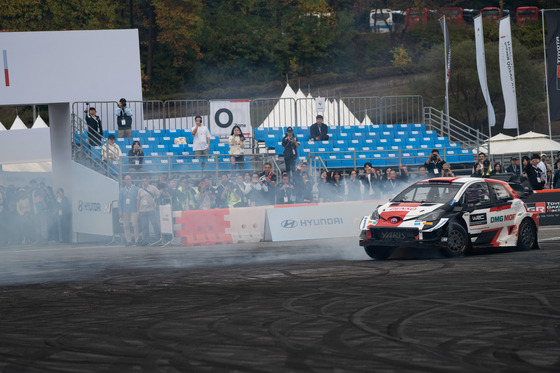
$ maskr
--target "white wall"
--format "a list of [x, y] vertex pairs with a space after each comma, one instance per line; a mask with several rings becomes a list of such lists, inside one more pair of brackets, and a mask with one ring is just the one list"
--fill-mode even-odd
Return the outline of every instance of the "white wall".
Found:
[[0, 32], [0, 53], [6, 50], [9, 75], [9, 87], [5, 85], [4, 73], [0, 77], [0, 105], [16, 105], [62, 103], [71, 103], [77, 101], [102, 101], [117, 100], [125, 96], [129, 101], [142, 100], [138, 30], [97, 30], [93, 31], [12, 32]]
[[[36, 129], [26, 129], [18, 130], [0, 131], [0, 163], [3, 164], [7, 163], [28, 162], [42, 161], [51, 159], [50, 128], [38, 128]], [[69, 134], [66, 138], [70, 138]]]

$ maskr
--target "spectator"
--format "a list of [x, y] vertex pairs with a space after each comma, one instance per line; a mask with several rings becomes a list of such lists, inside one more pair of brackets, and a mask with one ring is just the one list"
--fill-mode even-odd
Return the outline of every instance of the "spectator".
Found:
[[251, 188], [247, 195], [248, 199], [249, 206], [262, 205], [264, 200], [263, 192], [264, 194], [263, 188], [265, 185], [261, 182], [259, 178], [260, 178], [259, 173], [255, 172], [251, 175], [250, 188]]
[[317, 185], [317, 189], [319, 202], [325, 202], [330, 201], [330, 197], [329, 182], [328, 172], [326, 170], [322, 170], [320, 174], [320, 178]]
[[48, 243], [54, 243], [59, 242], [59, 233], [58, 220], [57, 213], [58, 213], [56, 201], [56, 197], [53, 189], [51, 186], [47, 186], [46, 189], [45, 202], [47, 218], [47, 239]]
[[264, 200], [263, 202], [266, 204], [274, 204], [275, 198], [275, 189], [277, 181], [276, 175], [272, 173], [272, 167], [271, 163], [267, 162], [264, 165], [264, 170], [259, 175], [259, 182], [263, 188], [263, 193], [262, 193]]
[[314, 141], [324, 141], [329, 139], [328, 132], [328, 127], [327, 125], [323, 123], [323, 116], [321, 115], [317, 115], [316, 118], [316, 123], [312, 124], [310, 128], [310, 139]]
[[361, 181], [358, 179], [358, 175], [357, 170], [351, 170], [349, 179], [346, 182], [346, 193], [348, 201], [357, 201], [362, 199], [362, 190], [363, 186]]
[[202, 158], [202, 162], [201, 164], [203, 170], [205, 165], [205, 161], [209, 156], [209, 148], [211, 137], [210, 133], [207, 127], [202, 125], [202, 116], [195, 116], [195, 126], [192, 130], [193, 142], [193, 149], [195, 153], [196, 158], [198, 159]]
[[113, 161], [119, 161], [122, 156], [122, 153], [119, 147], [115, 142], [115, 137], [112, 133], [108, 137], [107, 142], [103, 145], [102, 150], [102, 159], [104, 162]]
[[389, 178], [388, 179], [384, 184], [384, 188], [383, 188], [385, 196], [389, 198], [391, 198], [399, 192], [401, 191], [401, 186], [399, 181], [397, 178], [397, 174], [395, 170], [391, 170], [389, 174]]
[[171, 201], [172, 209], [172, 211], [181, 211], [183, 210], [183, 206], [181, 202], [184, 198], [184, 197], [181, 192], [177, 189], [176, 180], [170, 180], [168, 183], [168, 188], [167, 192], [169, 193]]
[[455, 177], [454, 173], [452, 172], [451, 167], [448, 163], [445, 163], [442, 168], [442, 176], [445, 177]]
[[228, 174], [224, 173], [221, 177], [221, 183], [216, 189], [216, 208], [227, 208], [230, 206], [234, 206], [242, 200], [240, 193], [235, 187], [229, 180]]
[[478, 161], [475, 165], [475, 173], [471, 175], [473, 176], [478, 177], [489, 177], [492, 175], [492, 171], [493, 171], [490, 165], [490, 161], [487, 159], [485, 159], [482, 164], [478, 163]]
[[241, 201], [234, 205], [234, 207], [247, 207], [248, 205], [248, 199], [247, 195], [250, 190], [250, 184], [248, 187], [244, 181], [244, 175], [240, 174], [236, 176], [236, 182], [234, 186], [236, 190], [238, 195], [241, 197]]
[[303, 184], [303, 174], [308, 172], [307, 164], [304, 160], [300, 160], [295, 170], [294, 175], [292, 180], [295, 187], [297, 191]]
[[203, 179], [199, 181], [199, 182], [197, 187], [195, 191], [195, 195], [197, 202], [198, 209], [205, 210], [210, 209], [214, 206], [215, 197], [214, 193], [210, 190], [210, 186], [207, 179]]
[[298, 153], [297, 149], [300, 145], [298, 139], [294, 135], [292, 127], [288, 127], [282, 141], [282, 145], [284, 148], [284, 158], [286, 167], [286, 171], [291, 178], [295, 177], [294, 176], [296, 162], [298, 158]]
[[343, 183], [342, 182], [341, 177], [341, 173], [338, 171], [334, 171], [332, 175], [332, 177], [330, 181], [330, 187], [331, 201], [335, 202], [339, 202], [344, 201], [345, 192], [345, 188]]
[[103, 131], [100, 118], [96, 114], [96, 109], [93, 107], [88, 107], [86, 104], [86, 108], [84, 113], [85, 119], [88, 129], [88, 141], [91, 146], [101, 146], [101, 140], [103, 137]]
[[430, 156], [426, 161], [424, 165], [425, 166], [428, 173], [432, 175], [439, 176], [441, 175], [441, 171], [445, 162], [443, 160], [440, 156], [439, 151], [438, 149], [433, 149], [431, 154]]
[[362, 183], [364, 184], [364, 188], [363, 199], [376, 199], [379, 195], [380, 188], [381, 182], [381, 174], [379, 170], [375, 170], [369, 162], [365, 162], [364, 165], [364, 171], [365, 173], [362, 178]]
[[554, 168], [555, 170], [558, 169], [558, 162], [556, 161], [560, 160], [560, 151], [558, 151], [556, 156], [554, 164]]
[[301, 182], [299, 186], [295, 186], [296, 196], [296, 202], [301, 203], [311, 203], [313, 200], [313, 186], [314, 184], [307, 172], [301, 172]]
[[510, 166], [507, 167], [506, 172], [511, 173], [516, 175], [520, 175], [521, 171], [519, 163], [519, 159], [516, 157], [511, 157], [510, 162]]
[[400, 175], [397, 177], [399, 181], [405, 184], [408, 184], [409, 182], [410, 176], [408, 172], [408, 168], [407, 165], [401, 165], [400, 168]]
[[69, 200], [64, 194], [64, 190], [62, 188], [58, 188], [56, 194], [56, 198], [58, 214], [58, 223], [60, 241], [63, 243], [71, 243], [71, 208]]
[[148, 177], [143, 177], [141, 181], [141, 187], [138, 191], [137, 196], [137, 200], [138, 220], [142, 234], [142, 238], [139, 244], [143, 246], [147, 245], [149, 241], [149, 227], [151, 223], [154, 232], [157, 237], [161, 236], [159, 222], [157, 221], [155, 209], [156, 207], [156, 199], [159, 192], [157, 188], [149, 183]]
[[44, 183], [42, 181], [38, 186], [36, 181], [33, 179], [30, 183], [31, 191], [31, 208], [33, 217], [32, 220], [32, 228], [35, 242], [47, 243], [47, 227], [48, 215], [46, 203], [46, 197], [47, 191]]
[[132, 138], [132, 117], [133, 115], [131, 109], [127, 107], [127, 103], [125, 98], [121, 98], [118, 103], [118, 106], [115, 111], [115, 114], [117, 118], [118, 134], [119, 138]]
[[557, 160], [554, 167], [553, 179], [552, 188], [555, 189], [559, 189], [560, 187], [560, 159], [557, 159]]
[[295, 200], [295, 190], [293, 184], [289, 180], [289, 176], [286, 172], [282, 176], [281, 182], [276, 188], [276, 204], [293, 204]]
[[423, 165], [418, 168], [418, 174], [414, 176], [413, 175], [413, 180], [415, 181], [427, 179], [429, 176], [427, 173], [427, 171], [426, 166]]
[[134, 140], [131, 148], [128, 153], [128, 160], [130, 167], [129, 166], [130, 171], [140, 172], [144, 171], [143, 166], [142, 168], [144, 154], [143, 149], [139, 141]]
[[33, 224], [31, 206], [30, 199], [28, 194], [24, 188], [20, 188], [16, 205], [16, 209], [18, 216], [17, 223], [18, 229], [17, 239], [22, 245], [30, 244], [34, 241]]
[[543, 154], [540, 158], [538, 163], [537, 166], [540, 169], [541, 173], [540, 177], [541, 176], [543, 187], [547, 184], [548, 180], [547, 179], [547, 170], [546, 163], [545, 163], [547, 158], [546, 155]]
[[240, 127], [237, 125], [235, 125], [232, 130], [231, 135], [229, 139], [230, 150], [229, 150], [231, 165], [231, 169], [235, 170], [237, 166], [241, 169], [244, 169], [244, 157], [245, 139]]
[[527, 156], [523, 156], [522, 159], [522, 164], [521, 171], [523, 175], [523, 176], [527, 177], [526, 171], [528, 166], [530, 165], [530, 158]]
[[[139, 243], [138, 212], [137, 206], [138, 194], [138, 188], [132, 184], [132, 180], [130, 175], [125, 175], [124, 180], [125, 185], [121, 189], [119, 193], [119, 212], [123, 223], [126, 242], [126, 246], [129, 246], [135, 243]], [[135, 241], [132, 241], [130, 229], [130, 224], [132, 224]]]
[[491, 175], [499, 174], [503, 173], [503, 171], [500, 163], [498, 162], [496, 162], [492, 170]]
[[480, 169], [481, 171], [484, 167], [484, 161], [487, 160], [486, 154], [482, 152], [481, 151], [478, 155], [478, 159], [477, 160], [473, 166], [473, 173], [476, 173], [477, 171], [477, 165], [480, 165]]
[[527, 175], [528, 180], [534, 190], [542, 190], [544, 184], [542, 176], [542, 170], [538, 167], [538, 163], [541, 161], [539, 155], [534, 154], [531, 159], [530, 163], [525, 171]]

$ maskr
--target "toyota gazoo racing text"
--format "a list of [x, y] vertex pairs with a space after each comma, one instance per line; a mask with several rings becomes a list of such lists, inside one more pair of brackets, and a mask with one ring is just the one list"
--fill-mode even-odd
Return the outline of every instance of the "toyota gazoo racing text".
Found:
[[538, 213], [528, 211], [524, 203], [509, 183], [499, 180], [468, 177], [434, 178], [417, 182], [409, 186], [387, 203], [378, 207], [371, 215], [363, 218], [360, 227], [361, 231], [359, 243], [370, 257], [379, 260], [387, 259], [398, 246], [440, 248], [444, 255], [451, 257], [463, 256], [471, 246], [484, 247], [511, 247], [516, 246], [522, 249], [538, 249]]

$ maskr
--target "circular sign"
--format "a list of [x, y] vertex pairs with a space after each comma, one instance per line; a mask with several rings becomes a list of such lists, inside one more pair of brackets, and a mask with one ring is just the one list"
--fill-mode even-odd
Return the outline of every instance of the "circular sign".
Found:
[[[223, 108], [216, 111], [214, 120], [217, 125], [222, 128], [227, 128], [232, 124], [233, 120], [233, 115], [232, 113], [229, 109]], [[225, 122], [225, 123], [221, 121], [220, 117], [222, 113], [226, 114], [228, 118], [227, 122]]]

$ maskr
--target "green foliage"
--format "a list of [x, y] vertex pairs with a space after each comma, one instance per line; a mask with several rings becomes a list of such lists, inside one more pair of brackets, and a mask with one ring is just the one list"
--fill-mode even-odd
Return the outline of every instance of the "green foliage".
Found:
[[406, 68], [412, 61], [406, 49], [402, 46], [399, 46], [392, 49], [391, 52], [393, 56], [392, 62], [393, 66], [398, 67], [396, 68], [402, 69]]

